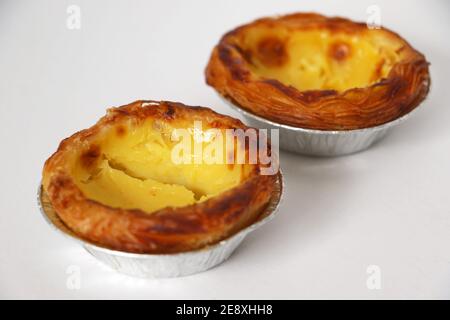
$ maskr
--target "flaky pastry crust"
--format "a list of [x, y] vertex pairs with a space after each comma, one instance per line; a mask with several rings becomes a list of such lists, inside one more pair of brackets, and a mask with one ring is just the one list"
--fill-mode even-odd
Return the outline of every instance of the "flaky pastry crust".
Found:
[[[392, 121], [410, 112], [423, 101], [429, 90], [430, 80], [427, 61], [424, 56], [413, 48], [397, 34], [387, 29], [369, 29], [365, 23], [358, 23], [342, 18], [332, 18], [310, 13], [297, 13], [273, 18], [263, 18], [235, 29], [225, 34], [213, 51], [206, 69], [206, 82], [225, 98], [241, 108], [262, 117], [275, 122], [302, 128], [325, 130], [346, 130], [372, 127]], [[326, 34], [329, 38], [329, 46], [323, 55], [324, 63], [345, 70], [345, 63], [358, 57], [359, 43], [366, 38], [374, 52], [380, 52], [380, 56], [373, 61], [374, 68], [367, 66], [371, 74], [367, 85], [336, 90], [332, 87], [303, 89], [264, 74], [259, 74], [254, 71], [262, 66], [265, 70], [279, 70], [291, 62], [302, 58], [302, 53], [292, 56], [288, 48], [291, 44], [292, 35], [315, 31]], [[255, 45], [249, 45], [249, 35], [255, 34], [255, 30], [262, 30], [259, 39]], [[337, 79], [344, 76], [344, 72], [329, 75]], [[287, 70], [290, 77], [296, 70]], [[354, 66], [363, 67], [353, 60]], [[381, 56], [381, 52], [387, 52], [386, 56]], [[313, 53], [309, 58], [316, 59]]]
[[151, 118], [164, 122], [174, 124], [178, 122], [200, 120], [208, 123], [209, 127], [222, 128], [247, 128], [241, 121], [216, 113], [210, 109], [202, 107], [194, 107], [172, 102], [137, 101], [125, 106], [108, 109], [107, 115], [102, 118], [91, 128], [81, 131], [62, 141], [57, 151], [46, 161], [43, 171], [43, 187], [59, 217], [69, 228], [82, 238], [110, 249], [139, 253], [172, 253], [198, 249], [226, 238], [254, 222], [271, 199], [277, 175], [260, 175], [260, 164], [253, 165], [245, 179], [237, 186], [205, 201], [182, 207], [166, 207], [150, 214], [138, 209], [114, 208], [86, 197], [77, 185], [71, 173], [74, 155], [84, 165], [89, 166], [101, 157], [102, 151], [94, 146], [99, 135], [106, 130], [115, 130], [119, 136], [134, 126], [138, 126], [144, 121]]

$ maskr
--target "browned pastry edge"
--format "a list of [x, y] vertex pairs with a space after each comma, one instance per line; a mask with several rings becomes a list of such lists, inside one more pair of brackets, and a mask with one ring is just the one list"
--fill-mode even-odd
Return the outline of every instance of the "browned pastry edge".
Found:
[[291, 86], [286, 85], [275, 79], [266, 79], [255, 76], [250, 69], [246, 57], [247, 53], [239, 47], [237, 37], [250, 28], [260, 25], [274, 26], [281, 25], [294, 29], [319, 29], [324, 28], [333, 32], [343, 32], [353, 34], [362, 34], [370, 31], [364, 23], [358, 23], [345, 19], [335, 17], [331, 18], [311, 13], [297, 13], [274, 18], [263, 18], [235, 29], [225, 34], [213, 51], [205, 72], [207, 84], [216, 89], [218, 93], [241, 108], [271, 121], [296, 127], [325, 130], [348, 130], [372, 127], [392, 121], [410, 112], [422, 102], [428, 93], [430, 84], [428, 64], [424, 56], [413, 48], [397, 34], [385, 28], [375, 31], [382, 32], [385, 37], [403, 44], [400, 50], [403, 58], [393, 66], [387, 77], [369, 86], [362, 88], [354, 88], [341, 92], [330, 90], [319, 90], [301, 91]]
[[183, 207], [175, 208], [168, 207], [149, 214], [139, 210], [130, 210], [110, 207], [87, 198], [77, 186], [70, 174], [70, 168], [67, 162], [67, 154], [82, 145], [86, 147], [100, 130], [108, 126], [115, 126], [119, 134], [122, 121], [131, 119], [141, 121], [150, 117], [164, 121], [175, 122], [180, 119], [202, 120], [217, 128], [247, 128], [242, 122], [203, 107], [192, 107], [172, 102], [137, 101], [128, 105], [109, 109], [106, 115], [90, 128], [79, 132], [62, 141], [57, 151], [46, 161], [43, 171], [43, 186], [49, 197], [51, 203], [61, 220], [80, 237], [108, 248], [122, 251], [140, 253], [170, 253], [194, 250], [219, 241], [226, 238], [252, 223], [256, 220], [271, 198], [276, 180], [276, 176], [260, 175], [260, 165], [254, 165], [248, 178], [236, 187], [203, 202]]

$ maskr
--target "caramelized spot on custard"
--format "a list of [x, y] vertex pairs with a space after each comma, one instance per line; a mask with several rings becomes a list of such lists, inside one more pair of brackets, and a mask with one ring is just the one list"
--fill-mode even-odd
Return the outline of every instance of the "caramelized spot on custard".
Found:
[[100, 157], [101, 153], [101, 148], [97, 145], [94, 144], [90, 146], [88, 150], [81, 154], [80, 158], [80, 162], [83, 167], [88, 169], [92, 167]]
[[351, 53], [351, 49], [350, 45], [344, 42], [336, 42], [331, 45], [329, 49], [329, 55], [335, 60], [340, 61], [338, 62], [343, 61], [350, 57]]
[[116, 127], [116, 133], [118, 137], [122, 137], [126, 135], [126, 128], [124, 126], [120, 125], [121, 126]]
[[282, 66], [288, 60], [288, 56], [285, 47], [285, 42], [277, 37], [270, 36], [272, 37], [266, 37], [260, 40], [257, 45], [257, 57], [264, 65], [269, 66]]

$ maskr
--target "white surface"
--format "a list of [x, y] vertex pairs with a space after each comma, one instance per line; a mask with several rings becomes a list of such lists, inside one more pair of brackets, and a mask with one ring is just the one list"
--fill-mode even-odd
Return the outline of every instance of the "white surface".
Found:
[[[450, 4], [444, 1], [326, 1], [320, 2], [278, 1], [0, 1], [0, 112], [1, 116], [0, 243], [0, 298], [288, 298], [450, 298], [450, 171], [449, 44]], [[213, 90], [205, 85], [203, 71], [213, 46], [225, 31], [261, 16], [298, 11], [313, 11], [365, 21], [367, 5], [378, 4], [382, 11], [382, 24], [402, 34], [431, 61], [432, 92], [419, 111], [384, 140], [366, 152], [334, 159], [317, 159], [282, 153], [282, 165], [286, 179], [285, 200], [278, 218], [250, 236], [235, 254], [223, 265], [204, 273], [184, 278], [163, 280], [142, 280], [120, 275], [100, 265], [79, 246], [50, 229], [40, 215], [35, 198], [43, 164], [63, 138], [94, 123], [109, 106], [117, 106], [142, 98], [174, 100], [188, 104], [209, 106], [220, 112], [238, 116], [218, 99]], [[81, 30], [67, 30], [66, 25], [66, 7], [71, 4], [79, 5], [82, 13]], [[366, 286], [368, 265], [379, 265], [383, 281], [381, 290], [369, 290]], [[72, 265], [80, 266], [82, 288], [70, 291], [66, 286], [67, 268]]]

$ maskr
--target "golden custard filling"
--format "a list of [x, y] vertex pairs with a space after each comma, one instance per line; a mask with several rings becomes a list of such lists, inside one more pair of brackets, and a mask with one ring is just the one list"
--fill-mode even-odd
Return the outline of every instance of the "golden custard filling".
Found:
[[[89, 147], [75, 155], [72, 160], [73, 166], [72, 174], [77, 185], [87, 198], [115, 208], [132, 209], [139, 209], [149, 213], [167, 207], [180, 207], [198, 203], [232, 188], [238, 185], [244, 177], [247, 170], [245, 165], [231, 165], [226, 163], [227, 149], [223, 151], [224, 162], [208, 164], [203, 161], [194, 161], [198, 156], [193, 147], [191, 153], [183, 155], [184, 159], [191, 160], [180, 163], [173, 158], [173, 149], [183, 140], [173, 141], [172, 132], [175, 128], [163, 122], [152, 120], [146, 120], [143, 124], [135, 125], [117, 126], [103, 130]], [[210, 144], [214, 143], [214, 137], [203, 138], [200, 134], [200, 141], [193, 127], [186, 126], [186, 130], [190, 133], [191, 146], [196, 143], [206, 150]]]
[[354, 88], [363, 88], [379, 81], [387, 76], [394, 64], [400, 60], [398, 53], [399, 45], [380, 38], [376, 31], [369, 30], [362, 34], [352, 34], [341, 32], [331, 32], [327, 29], [313, 30], [290, 30], [280, 27], [254, 27], [247, 30], [240, 41], [239, 45], [253, 73], [259, 77], [278, 80], [284, 84], [292, 86], [301, 91], [314, 90], [335, 90], [339, 92]]

